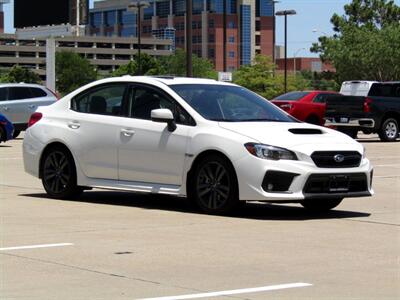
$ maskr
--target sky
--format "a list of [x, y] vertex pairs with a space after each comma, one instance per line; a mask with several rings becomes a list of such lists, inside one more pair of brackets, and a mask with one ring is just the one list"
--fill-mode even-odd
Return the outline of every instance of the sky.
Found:
[[[319, 36], [327, 34], [332, 35], [333, 33], [330, 19], [335, 12], [340, 15], [344, 15], [344, 5], [351, 3], [351, 0], [281, 0], [276, 5], [276, 11], [288, 9], [295, 9], [298, 15], [288, 16], [288, 57], [293, 57], [296, 52], [298, 57], [307, 57], [318, 56], [309, 50], [313, 42], [317, 42]], [[13, 0], [8, 4], [4, 5], [5, 19], [5, 33], [14, 33], [13, 22]], [[276, 24], [276, 41], [279, 46], [284, 44], [284, 17], [277, 17]], [[400, 5], [400, 0], [396, 0], [395, 3]], [[90, 0], [91, 6], [93, 5], [93, 0]], [[317, 29], [317, 33], [312, 31]]]

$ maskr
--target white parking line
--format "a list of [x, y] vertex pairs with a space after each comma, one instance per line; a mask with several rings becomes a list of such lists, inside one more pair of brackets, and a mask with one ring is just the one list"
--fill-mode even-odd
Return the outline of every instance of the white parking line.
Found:
[[174, 300], [191, 299], [222, 296], [241, 294], [277, 290], [293, 288], [298, 288], [303, 287], [312, 286], [312, 284], [306, 283], [290, 283], [288, 284], [284, 284], [268, 286], [252, 288], [239, 289], [215, 292], [202, 293], [186, 295], [174, 296], [161, 297], [155, 298], [143, 298], [138, 300]]
[[27, 249], [43, 248], [56, 247], [68, 246], [75, 245], [72, 243], [60, 243], [56, 244], [48, 244], [36, 245], [22, 246], [12, 247], [0, 248], [0, 251], [16, 250]]

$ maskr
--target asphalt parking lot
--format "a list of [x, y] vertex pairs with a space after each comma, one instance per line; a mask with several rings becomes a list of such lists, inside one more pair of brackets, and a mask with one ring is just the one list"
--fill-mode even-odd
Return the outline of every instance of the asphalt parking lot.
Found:
[[223, 217], [204, 215], [192, 210], [183, 199], [98, 190], [87, 191], [76, 201], [55, 200], [47, 198], [39, 180], [24, 173], [22, 157], [22, 138], [0, 145], [0, 299], [186, 299], [318, 299], [400, 299], [400, 143], [382, 143], [374, 136], [362, 136], [359, 140], [366, 146], [368, 156], [374, 165], [374, 197], [346, 199], [336, 210], [322, 214], [311, 214], [298, 205], [275, 205], [251, 203], [235, 216]]

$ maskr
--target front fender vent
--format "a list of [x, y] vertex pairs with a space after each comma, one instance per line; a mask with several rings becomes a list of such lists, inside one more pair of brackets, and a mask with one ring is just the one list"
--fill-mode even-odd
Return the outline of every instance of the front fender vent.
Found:
[[319, 129], [305, 128], [292, 128], [294, 129], [289, 129], [288, 131], [294, 134], [308, 135], [323, 134], [323, 131]]

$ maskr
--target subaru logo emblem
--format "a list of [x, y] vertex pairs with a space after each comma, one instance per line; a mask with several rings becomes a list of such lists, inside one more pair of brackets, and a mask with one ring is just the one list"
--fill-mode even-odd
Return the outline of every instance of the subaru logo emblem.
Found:
[[340, 154], [338, 154], [333, 157], [335, 162], [339, 163], [343, 162], [345, 158], [344, 155]]

